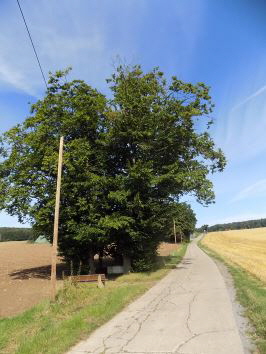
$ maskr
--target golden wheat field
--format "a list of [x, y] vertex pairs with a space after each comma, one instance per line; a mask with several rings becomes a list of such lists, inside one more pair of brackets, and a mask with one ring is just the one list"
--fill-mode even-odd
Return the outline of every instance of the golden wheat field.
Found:
[[266, 282], [266, 228], [258, 228], [254, 229], [235, 230], [219, 232], [212, 232], [206, 235], [201, 243], [216, 252], [228, 261], [235, 263], [265, 282]]

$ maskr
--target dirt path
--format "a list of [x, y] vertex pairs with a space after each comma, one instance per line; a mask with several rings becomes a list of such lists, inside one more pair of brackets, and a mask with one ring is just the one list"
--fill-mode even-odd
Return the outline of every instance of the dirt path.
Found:
[[231, 300], [223, 278], [216, 265], [204, 252], [200, 250], [194, 241], [189, 247], [186, 256], [176, 269], [172, 271], [149, 291], [106, 324], [97, 330], [86, 340], [81, 342], [71, 350], [68, 354], [94, 353], [117, 354], [125, 353], [130, 354], [175, 354], [244, 354], [244, 349], [233, 312]]

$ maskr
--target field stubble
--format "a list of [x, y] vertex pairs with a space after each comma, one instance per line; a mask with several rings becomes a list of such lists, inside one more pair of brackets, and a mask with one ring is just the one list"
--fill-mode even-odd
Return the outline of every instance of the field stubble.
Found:
[[207, 246], [210, 249], [216, 252], [228, 261], [241, 267], [259, 279], [266, 283], [266, 228], [258, 228], [256, 229], [234, 230], [218, 232], [212, 232], [206, 235], [202, 241], [202, 244]]

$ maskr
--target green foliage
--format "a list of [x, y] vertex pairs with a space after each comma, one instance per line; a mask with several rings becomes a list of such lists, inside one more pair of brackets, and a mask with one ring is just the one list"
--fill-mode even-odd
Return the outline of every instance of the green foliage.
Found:
[[7, 227], [4, 227], [0, 228], [0, 242], [9, 241], [17, 241], [34, 240], [35, 237], [34, 236], [33, 230], [30, 228], [21, 228]]
[[[159, 241], [163, 240], [169, 229], [169, 223], [172, 223], [174, 213], [177, 220], [187, 225], [181, 228], [187, 234], [194, 229], [195, 223], [194, 216], [183, 206], [176, 210], [176, 204], [181, 196], [187, 193], [194, 194], [200, 203], [207, 204], [212, 203], [214, 196], [211, 183], [207, 178], [207, 173], [223, 169], [225, 162], [224, 157], [220, 150], [215, 150], [214, 144], [207, 131], [196, 133], [195, 125], [200, 123], [204, 127], [204, 120], [212, 111], [213, 106], [210, 99], [208, 88], [202, 83], [195, 85], [187, 84], [173, 77], [168, 85], [163, 74], [157, 68], [148, 73], [144, 73], [138, 65], [132, 68], [119, 67], [109, 81], [114, 96], [110, 102], [112, 109], [106, 116], [107, 133], [106, 140], [106, 148], [108, 152], [112, 151], [111, 158], [107, 163], [107, 171], [112, 175], [114, 170], [119, 177], [118, 192], [126, 191], [126, 203], [121, 203], [118, 210], [121, 214], [133, 218], [129, 229], [122, 228], [114, 232], [110, 231], [110, 236], [118, 248], [134, 258], [133, 265], [138, 269], [146, 269], [152, 265], [152, 259], [155, 255]], [[207, 117], [206, 130], [212, 121]]]
[[[139, 65], [131, 68], [120, 66], [108, 81], [113, 95], [110, 101], [83, 81], [77, 80], [66, 82], [65, 78], [66, 72], [58, 72], [50, 77], [49, 86], [45, 97], [32, 105], [31, 116], [2, 136], [2, 161], [0, 165], [0, 207], [12, 215], [17, 215], [22, 220], [31, 222], [36, 231], [51, 240], [54, 211], [58, 145], [59, 138], [62, 134], [65, 139], [59, 234], [59, 247], [66, 260], [88, 263], [88, 254], [102, 253], [121, 254], [131, 257], [136, 268], [151, 267], [159, 242], [165, 238], [169, 228], [169, 223], [181, 196], [188, 193], [193, 195], [204, 205], [214, 202], [214, 194], [207, 174], [224, 170], [225, 159], [221, 151], [216, 148], [207, 130], [212, 122], [209, 116], [213, 108], [208, 87], [201, 83], [194, 85], [180, 81], [174, 76], [168, 84], [162, 73], [157, 68], [145, 74]], [[188, 224], [186, 233], [190, 230], [194, 221], [190, 212], [191, 220], [181, 221]], [[201, 126], [199, 133], [195, 126]]]
[[[195, 214], [191, 208], [187, 203], [175, 203], [172, 207], [172, 218], [175, 222], [176, 233], [180, 240], [189, 240], [190, 235], [194, 232], [197, 219]], [[173, 240], [173, 221], [172, 221], [169, 226], [169, 232], [170, 240]]]

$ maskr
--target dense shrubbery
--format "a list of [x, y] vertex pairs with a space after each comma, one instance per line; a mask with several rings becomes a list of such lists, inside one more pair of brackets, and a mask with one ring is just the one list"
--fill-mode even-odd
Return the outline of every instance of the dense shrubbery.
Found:
[[32, 240], [34, 239], [33, 230], [30, 228], [23, 228], [4, 227], [0, 228], [0, 242], [7, 241], [17, 241]]

